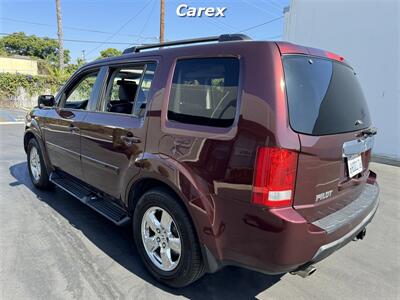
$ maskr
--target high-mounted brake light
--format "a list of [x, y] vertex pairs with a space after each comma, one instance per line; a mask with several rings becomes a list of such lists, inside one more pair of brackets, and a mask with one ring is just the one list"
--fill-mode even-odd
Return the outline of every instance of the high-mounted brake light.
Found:
[[315, 56], [324, 57], [341, 62], [343, 62], [345, 59], [341, 56], [332, 52], [319, 49], [310, 47], [307, 47], [286, 42], [277, 42], [277, 44], [281, 53], [281, 55], [290, 54], [301, 54]]
[[325, 51], [326, 56], [331, 59], [334, 60], [341, 62], [345, 61], [344, 60], [344, 57], [341, 56], [331, 52], [327, 51]]
[[253, 203], [263, 205], [269, 207], [278, 207], [289, 206], [292, 204], [296, 177], [298, 154], [296, 152], [280, 148], [260, 147], [257, 153], [255, 170], [253, 182], [253, 190], [252, 199]]

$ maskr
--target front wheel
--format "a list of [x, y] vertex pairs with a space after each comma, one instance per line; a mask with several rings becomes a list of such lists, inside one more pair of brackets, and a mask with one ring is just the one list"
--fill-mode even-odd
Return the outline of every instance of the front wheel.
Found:
[[40, 189], [45, 189], [50, 187], [51, 185], [46, 167], [44, 163], [43, 156], [37, 141], [33, 138], [28, 142], [27, 153], [27, 157], [29, 174], [32, 182], [34, 186]]
[[199, 244], [191, 221], [187, 213], [178, 201], [166, 191], [162, 189], [152, 189], [144, 194], [139, 200], [134, 212], [133, 229], [135, 242], [139, 253], [146, 267], [157, 280], [167, 285], [174, 287], [182, 287], [188, 285], [201, 277], [204, 273], [204, 266], [202, 260]]

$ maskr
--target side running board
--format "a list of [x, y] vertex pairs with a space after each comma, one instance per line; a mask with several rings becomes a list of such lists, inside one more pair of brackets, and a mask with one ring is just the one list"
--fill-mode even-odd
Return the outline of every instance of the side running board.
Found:
[[90, 207], [117, 225], [122, 225], [126, 224], [130, 221], [130, 217], [129, 217], [124, 209], [115, 204], [111, 201], [98, 196], [89, 188], [85, 186], [77, 180], [69, 176], [65, 176], [57, 172], [51, 172], [49, 180], [57, 186], [70, 194], [78, 199], [83, 203]]

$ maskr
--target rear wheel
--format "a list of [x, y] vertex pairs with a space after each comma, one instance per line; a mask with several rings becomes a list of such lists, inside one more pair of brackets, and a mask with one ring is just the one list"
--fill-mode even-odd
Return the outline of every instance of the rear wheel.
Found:
[[162, 189], [152, 189], [144, 194], [139, 200], [135, 209], [133, 224], [134, 239], [139, 253], [146, 267], [157, 280], [172, 287], [182, 287], [188, 285], [201, 277], [204, 273], [204, 266], [202, 261], [200, 249], [194, 229], [187, 213], [177, 200], [166, 191]]
[[51, 185], [48, 174], [39, 145], [35, 138], [29, 139], [27, 150], [27, 154], [28, 168], [30, 176], [32, 182], [37, 188], [41, 189], [45, 189], [50, 187]]

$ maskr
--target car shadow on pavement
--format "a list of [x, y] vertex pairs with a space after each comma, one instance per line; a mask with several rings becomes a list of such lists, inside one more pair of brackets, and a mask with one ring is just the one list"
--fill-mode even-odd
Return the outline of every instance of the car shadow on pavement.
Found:
[[154, 280], [147, 272], [145, 268], [142, 264], [133, 243], [132, 234], [130, 226], [122, 227], [118, 227], [79, 201], [60, 189], [56, 188], [49, 191], [44, 191], [36, 189], [31, 182], [29, 176], [27, 168], [27, 162], [22, 162], [14, 165], [10, 167], [10, 174], [17, 180], [8, 185], [13, 186], [24, 185], [28, 188], [36, 195], [37, 199], [45, 203], [66, 219], [71, 225], [79, 230], [96, 246], [115, 261], [134, 274], [151, 284], [165, 291], [175, 295], [179, 295], [193, 299], [218, 299], [222, 298], [235, 299], [253, 299], [260, 293], [264, 291], [279, 281], [282, 275], [275, 275], [271, 276], [237, 267], [227, 267], [213, 274], [207, 274], [202, 278], [188, 287], [179, 289], [172, 289], [161, 284]]

